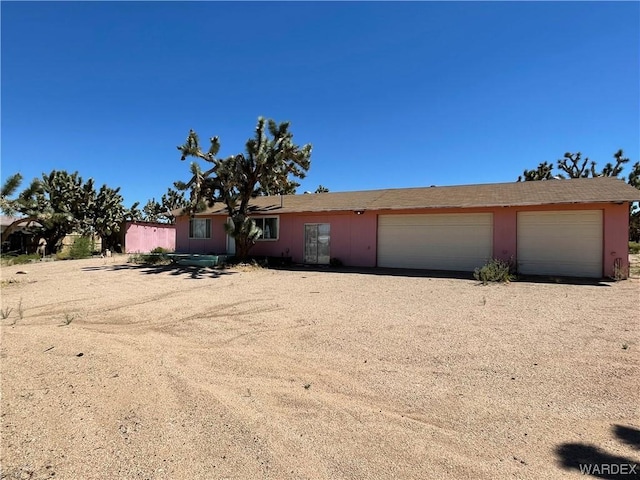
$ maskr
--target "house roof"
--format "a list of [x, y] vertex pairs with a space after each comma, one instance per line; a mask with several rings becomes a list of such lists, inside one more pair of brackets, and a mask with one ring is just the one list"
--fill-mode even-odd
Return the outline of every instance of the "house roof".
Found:
[[[8, 227], [15, 222], [21, 220], [21, 217], [17, 217], [4, 215], [0, 215], [0, 227], [5, 228], [3, 227]], [[24, 221], [19, 223], [18, 226], [19, 228], [23, 228], [27, 226], [27, 223], [30, 223], [30, 226], [41, 227], [43, 226], [37, 221], [28, 221], [26, 218]]]
[[[470, 208], [504, 206], [523, 206], [553, 204], [604, 203], [617, 202], [632, 202], [640, 200], [640, 191], [620, 179], [600, 177], [564, 180], [554, 180], [451, 186], [392, 189], [293, 195], [256, 197], [251, 201], [250, 206], [255, 214], [275, 213], [323, 212], [357, 210], [398, 210], [424, 208]], [[226, 207], [220, 202], [196, 215], [226, 215]], [[176, 211], [174, 215], [180, 215], [180, 211]]]

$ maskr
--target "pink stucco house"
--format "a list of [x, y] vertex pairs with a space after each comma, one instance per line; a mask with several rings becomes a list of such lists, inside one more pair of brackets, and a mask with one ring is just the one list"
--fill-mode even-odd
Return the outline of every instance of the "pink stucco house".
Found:
[[[250, 253], [257, 256], [289, 257], [296, 263], [327, 264], [335, 257], [347, 266], [409, 268], [460, 271], [471, 271], [492, 258], [517, 261], [518, 273], [602, 278], [628, 271], [628, 221], [630, 204], [640, 199], [640, 191], [617, 179], [607, 178], [565, 180], [397, 189], [262, 197], [255, 198], [251, 205], [254, 218], [264, 232]], [[218, 205], [194, 216], [178, 216], [176, 224], [176, 252], [234, 254], [234, 242], [225, 232], [223, 224], [228, 221], [224, 206]]]
[[162, 223], [150, 222], [126, 221], [124, 227], [124, 251], [127, 253], [147, 253], [157, 247], [161, 247], [170, 251], [174, 251], [176, 246], [176, 229], [175, 225]]

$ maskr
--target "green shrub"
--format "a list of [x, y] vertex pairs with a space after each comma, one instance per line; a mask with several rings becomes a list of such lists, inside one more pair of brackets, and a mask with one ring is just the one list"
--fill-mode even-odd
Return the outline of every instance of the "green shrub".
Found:
[[152, 252], [149, 253], [171, 253], [171, 251], [162, 247], [157, 247], [150, 251]]
[[31, 262], [39, 260], [42, 256], [34, 252], [34, 254], [24, 254], [16, 256], [9, 256], [3, 255], [2, 258], [4, 264], [6, 262], [7, 265], [15, 265], [31, 263]]
[[170, 263], [170, 259], [162, 253], [156, 253], [142, 254], [133, 254], [129, 257], [128, 262], [130, 263], [141, 264], [166, 265]]
[[634, 254], [636, 254], [640, 253], [640, 242], [629, 242], [629, 253]]
[[69, 250], [69, 259], [82, 259], [91, 257], [92, 251], [92, 242], [90, 238], [86, 237], [77, 237]]
[[492, 259], [482, 266], [474, 270], [474, 278], [479, 281], [480, 281], [485, 285], [492, 282], [506, 283], [515, 280], [515, 275], [513, 275], [513, 262], [508, 262], [498, 259]]
[[136, 263], [134, 264], [142, 263], [140, 260], [141, 254], [131, 254], [128, 258], [127, 262], [130, 263]]

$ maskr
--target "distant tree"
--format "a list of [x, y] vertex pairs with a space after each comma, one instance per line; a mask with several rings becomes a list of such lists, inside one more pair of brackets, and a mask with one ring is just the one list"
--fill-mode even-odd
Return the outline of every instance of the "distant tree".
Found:
[[[625, 165], [629, 162], [629, 159], [625, 157], [622, 149], [619, 149], [613, 156], [615, 160], [615, 165], [609, 162], [605, 166], [602, 171], [594, 176], [617, 177], [621, 174], [623, 170]], [[635, 187], [640, 189], [640, 186], [636, 185]], [[640, 165], [637, 162], [636, 165]], [[595, 165], [595, 162], [592, 163]], [[628, 182], [631, 184], [631, 181]]]
[[155, 198], [150, 199], [143, 208], [142, 215], [142, 220], [150, 222], [169, 223], [175, 223], [175, 216], [170, 212], [187, 207], [189, 203], [185, 198], [183, 192], [179, 192], [171, 188], [169, 188], [166, 193], [162, 195], [161, 202], [156, 201]]
[[164, 220], [170, 223], [175, 223], [175, 216], [170, 212], [187, 207], [189, 203], [184, 196], [184, 192], [180, 192], [168, 187], [167, 192], [161, 197], [162, 217]]
[[536, 170], [524, 170], [523, 175], [518, 178], [518, 182], [523, 181], [527, 181], [548, 180], [553, 178], [552, 172], [553, 170], [553, 165], [546, 162], [544, 162], [539, 164]]
[[28, 187], [20, 193], [15, 202], [15, 210], [25, 216], [20, 222], [38, 222], [43, 228], [43, 234], [49, 249], [56, 251], [61, 247], [63, 238], [68, 234], [77, 233], [84, 235], [99, 235], [103, 240], [103, 248], [112, 248], [119, 242], [118, 237], [123, 221], [131, 216], [131, 211], [123, 207], [123, 199], [119, 192], [119, 188], [113, 189], [104, 185], [96, 192], [93, 179], [83, 180], [77, 172], [70, 174], [65, 171], [54, 170], [48, 174], [43, 174], [41, 179], [34, 179]]
[[630, 213], [629, 230], [629, 240], [635, 242], [640, 242], [640, 209], [636, 209]]
[[[608, 177], [618, 177], [623, 170], [624, 166], [630, 159], [623, 157], [623, 150], [619, 149], [614, 155], [616, 162], [615, 166], [610, 162], [606, 164], [602, 171], [598, 172], [596, 169], [596, 162], [589, 161], [588, 157], [581, 161], [581, 153], [565, 153], [564, 158], [557, 161], [558, 168], [567, 174], [569, 178]], [[560, 178], [566, 178], [561, 173]]]
[[218, 202], [223, 203], [232, 221], [227, 227], [227, 233], [235, 238], [237, 256], [242, 260], [246, 259], [250, 250], [261, 231], [250, 217], [249, 200], [258, 195], [288, 192], [297, 185], [290, 177], [304, 178], [309, 167], [312, 147], [309, 143], [301, 147], [293, 143], [293, 135], [289, 130], [289, 122], [277, 124], [274, 120], [258, 117], [255, 136], [246, 142], [245, 153], [236, 154], [223, 159], [217, 158], [220, 147], [219, 137], [210, 137], [210, 148], [206, 153], [201, 150], [198, 135], [191, 129], [184, 145], [176, 147], [182, 153], [181, 160], [191, 157], [210, 163], [213, 167], [203, 172], [198, 162], [192, 162], [190, 168], [192, 178], [187, 182], [175, 182], [176, 188], [183, 191], [190, 189], [190, 202], [185, 211], [192, 213], [202, 211]]
[[[625, 166], [630, 160], [624, 156], [624, 150], [620, 149], [613, 154], [615, 163], [608, 162], [602, 170], [597, 170], [595, 161], [590, 161], [586, 156], [583, 160], [580, 152], [574, 153], [567, 152], [562, 159], [557, 160], [557, 167], [562, 173], [553, 175], [553, 164], [545, 162], [540, 164], [536, 170], [524, 170], [523, 175], [518, 177], [518, 181], [525, 181], [548, 180], [554, 178], [566, 179], [566, 177], [571, 178], [614, 177], [619, 178], [624, 181], [625, 177], [621, 175]], [[640, 241], [640, 210], [635, 203], [630, 210], [630, 241]], [[640, 190], [640, 162], [636, 162], [633, 166], [628, 179], [628, 184]]]
[[[27, 195], [28, 196], [34, 195], [37, 187], [38, 189], [40, 184], [32, 183], [15, 199], [9, 199], [5, 198], [6, 202], [4, 206], [8, 209], [4, 211], [13, 215], [18, 213], [22, 215], [22, 217], [6, 227], [2, 234], [2, 241], [6, 240], [8, 237], [22, 225], [26, 225], [28, 227], [38, 220], [35, 216], [30, 216], [28, 211], [25, 213], [25, 202], [23, 196]], [[9, 184], [6, 191], [8, 196], [11, 196], [13, 187]]]
[[[574, 153], [566, 152], [564, 158], [557, 161], [557, 167], [568, 175], [569, 178], [579, 178], [596, 177], [595, 167], [596, 163], [592, 161], [590, 163], [590, 167], [588, 167], [589, 162], [589, 158], [581, 159], [581, 152]], [[560, 173], [559, 178], [565, 178], [565, 176]]]
[[540, 163], [536, 170], [524, 170], [523, 175], [518, 178], [518, 181], [546, 180], [556, 178], [563, 179], [568, 178], [613, 177], [617, 177], [622, 173], [625, 164], [629, 162], [629, 159], [624, 157], [623, 149], [619, 149], [613, 156], [615, 160], [615, 165], [610, 162], [600, 171], [596, 171], [596, 162], [590, 161], [588, 157], [583, 159], [581, 152], [573, 153], [567, 152], [562, 159], [557, 160], [557, 167], [562, 173], [555, 175], [553, 173], [553, 164], [546, 162]]
[[630, 173], [628, 179], [628, 183], [632, 186], [638, 189], [640, 189], [640, 162], [636, 162], [633, 166], [633, 170]]
[[329, 191], [330, 190], [322, 185], [319, 185], [315, 191], [314, 193], [328, 193]]
[[143, 211], [139, 209], [140, 202], [136, 202], [128, 209], [127, 210], [127, 215], [126, 220], [137, 221], [141, 221], [145, 218], [144, 217]]
[[19, 172], [7, 178], [0, 188], [0, 211], [5, 214], [10, 216], [16, 214], [16, 199], [11, 199], [10, 197], [14, 196], [22, 181], [22, 176]]
[[153, 198], [147, 202], [143, 208], [143, 220], [149, 222], [158, 222], [159, 218], [162, 214], [162, 205]]
[[64, 171], [53, 170], [50, 174], [43, 174], [41, 179], [34, 179], [29, 186], [18, 197], [18, 211], [27, 217], [28, 221], [36, 221], [44, 227], [44, 234], [49, 248], [56, 250], [60, 248], [63, 239], [67, 234], [84, 229], [87, 224], [87, 218], [92, 201], [93, 181], [88, 185], [84, 184], [82, 179], [77, 172], [70, 174]]
[[86, 225], [82, 233], [87, 233], [96, 234], [102, 238], [102, 248], [114, 251], [119, 251], [120, 247], [120, 240], [123, 223], [130, 215], [130, 211], [124, 207], [124, 200], [120, 193], [120, 187], [113, 189], [104, 184], [97, 193], [90, 212], [91, 218], [90, 223]]

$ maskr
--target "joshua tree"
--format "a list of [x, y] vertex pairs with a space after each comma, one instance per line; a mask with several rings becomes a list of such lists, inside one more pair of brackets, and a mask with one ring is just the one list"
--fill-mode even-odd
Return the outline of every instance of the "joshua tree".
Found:
[[191, 189], [190, 204], [186, 211], [192, 213], [202, 211], [217, 202], [224, 204], [232, 221], [228, 224], [228, 233], [235, 238], [236, 253], [241, 260], [246, 259], [250, 249], [261, 232], [250, 217], [250, 199], [261, 194], [277, 194], [289, 192], [296, 186], [291, 177], [304, 178], [309, 167], [312, 147], [309, 143], [301, 147], [293, 143], [293, 135], [289, 130], [289, 123], [285, 122], [278, 124], [273, 120], [260, 117], [257, 123], [255, 136], [246, 142], [245, 153], [236, 154], [223, 159], [217, 157], [220, 147], [219, 137], [211, 137], [209, 150], [205, 153], [201, 149], [198, 135], [191, 129], [184, 145], [176, 147], [182, 153], [181, 160], [192, 157], [202, 160], [212, 165], [207, 171], [202, 171], [198, 162], [192, 162], [190, 170], [193, 177], [187, 182], [176, 182], [175, 186], [180, 190]]

